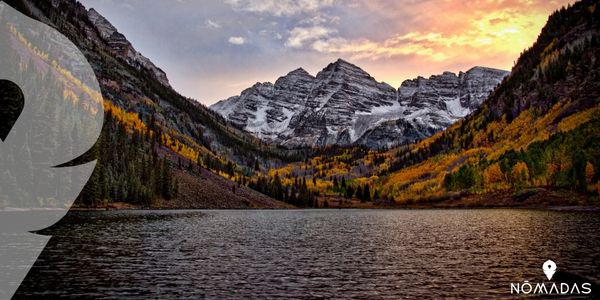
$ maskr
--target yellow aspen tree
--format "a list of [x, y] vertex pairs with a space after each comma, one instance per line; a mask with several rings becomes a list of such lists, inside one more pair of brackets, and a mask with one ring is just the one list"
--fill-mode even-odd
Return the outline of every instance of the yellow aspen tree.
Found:
[[517, 187], [521, 187], [525, 184], [526, 184], [529, 178], [529, 173], [528, 168], [526, 163], [521, 161], [518, 161], [513, 168], [512, 172], [515, 183]]
[[593, 165], [588, 161], [586, 164], [585, 169], [585, 174], [586, 182], [588, 185], [592, 184], [592, 180], [594, 176], [595, 172]]
[[503, 182], [504, 178], [504, 175], [498, 163], [495, 163], [491, 165], [485, 170], [483, 175], [485, 187], [487, 187], [490, 185]]

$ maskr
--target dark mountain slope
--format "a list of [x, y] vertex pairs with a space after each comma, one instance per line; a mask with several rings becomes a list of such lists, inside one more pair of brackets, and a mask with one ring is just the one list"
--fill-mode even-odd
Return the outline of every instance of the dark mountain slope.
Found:
[[[97, 168], [81, 198], [82, 203], [95, 204], [117, 201], [125, 201], [148, 205], [159, 199], [176, 197], [176, 182], [173, 178], [172, 169], [186, 169], [191, 174], [203, 171], [198, 168], [207, 168], [232, 180], [238, 174], [246, 174], [263, 164], [276, 164], [286, 157], [277, 150], [264, 145], [257, 139], [227, 124], [222, 118], [194, 100], [181, 96], [169, 86], [167, 77], [162, 71], [134, 49], [124, 36], [116, 31], [106, 37], [106, 22], [99, 22], [97, 13], [86, 9], [75, 0], [57, 0], [45, 1], [13, 0], [6, 2], [20, 11], [57, 29], [79, 47], [95, 70], [104, 97], [107, 119], [102, 136], [97, 145], [84, 159], [100, 158]], [[204, 179], [203, 185], [218, 184]], [[179, 184], [181, 193], [189, 187]], [[223, 195], [232, 192], [228, 188]], [[273, 206], [279, 205], [272, 201]]]

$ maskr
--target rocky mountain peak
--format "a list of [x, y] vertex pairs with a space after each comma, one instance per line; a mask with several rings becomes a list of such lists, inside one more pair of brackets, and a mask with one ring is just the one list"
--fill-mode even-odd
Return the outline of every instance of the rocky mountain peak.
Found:
[[263, 82], [265, 83], [257, 82], [251, 87], [242, 91], [241, 96], [247, 95], [251, 95], [252, 94], [257, 95], [261, 95], [270, 96], [273, 90], [273, 84], [269, 82]]
[[146, 57], [136, 50], [123, 34], [119, 32], [109, 21], [96, 10], [94, 8], [90, 8], [87, 12], [88, 18], [96, 28], [101, 38], [106, 44], [110, 51], [116, 56], [124, 59], [132, 66], [138, 69], [147, 69], [159, 82], [168, 87], [170, 86], [166, 73], [161, 69], [159, 68]]
[[300, 76], [313, 77], [313, 76], [309, 74], [306, 70], [300, 67], [288, 73], [286, 76], [290, 76], [291, 75], [296, 76]]
[[310, 84], [315, 78], [314, 76], [310, 75], [307, 71], [302, 68], [298, 68], [281, 77], [277, 79], [275, 83], [275, 87], [286, 86], [293, 85], [298, 83], [305, 84]]
[[117, 29], [106, 19], [98, 12], [93, 8], [90, 8], [88, 12], [88, 17], [92, 23], [96, 26], [100, 34], [103, 39], [107, 40], [111, 37], [113, 33], [117, 32]]
[[473, 78], [480, 77], [486, 78], [487, 77], [505, 76], [509, 73], [507, 71], [494, 68], [478, 66], [476, 66], [464, 72], [460, 72], [459, 77], [461, 77], [460, 75]]
[[340, 77], [346, 75], [353, 76], [372, 77], [368, 73], [359, 67], [344, 60], [340, 58], [327, 66], [321, 71], [317, 74], [316, 79], [324, 79], [330, 77]]

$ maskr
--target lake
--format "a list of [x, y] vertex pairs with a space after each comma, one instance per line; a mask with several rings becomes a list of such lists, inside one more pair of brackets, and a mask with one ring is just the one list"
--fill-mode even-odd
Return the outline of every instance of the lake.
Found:
[[542, 282], [546, 279], [540, 266], [548, 259], [555, 261], [560, 270], [566, 270], [597, 281], [600, 276], [600, 214], [587, 212], [564, 212], [516, 209], [475, 209], [471, 210], [231, 210], [71, 212], [62, 222], [42, 232], [53, 236], [14, 298], [70, 298], [122, 299], [175, 298], [179, 299], [218, 298], [329, 298], [392, 299], [404, 297], [478, 297], [485, 298], [510, 296], [510, 282]]

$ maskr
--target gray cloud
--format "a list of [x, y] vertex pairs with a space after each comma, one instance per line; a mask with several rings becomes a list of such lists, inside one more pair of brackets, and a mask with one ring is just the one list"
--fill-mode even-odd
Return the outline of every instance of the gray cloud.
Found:
[[334, 1], [332, 0], [227, 0], [226, 2], [230, 4], [234, 9], [251, 12], [266, 13], [278, 16], [291, 16], [302, 13], [318, 11], [320, 9], [333, 5]]
[[218, 22], [208, 19], [207, 19], [205, 23], [208, 28], [217, 29], [222, 27]]
[[321, 26], [314, 26], [310, 27], [296, 27], [291, 30], [288, 38], [285, 44], [287, 47], [298, 48], [302, 47], [305, 43], [321, 39], [322, 38], [327, 37], [331, 34], [336, 32], [336, 30]]

